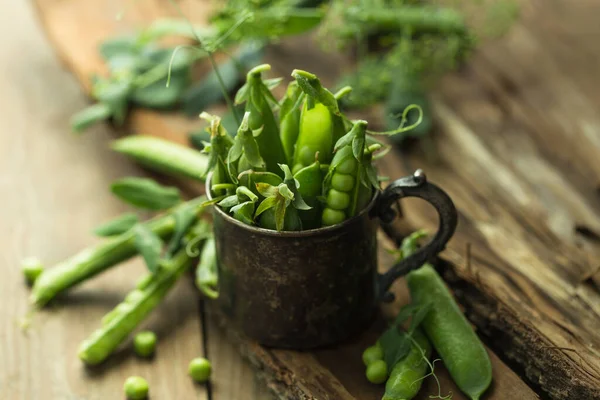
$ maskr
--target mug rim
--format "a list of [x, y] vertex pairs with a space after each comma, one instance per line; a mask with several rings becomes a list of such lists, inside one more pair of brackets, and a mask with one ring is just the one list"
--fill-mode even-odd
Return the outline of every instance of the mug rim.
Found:
[[[343, 229], [357, 220], [362, 218], [365, 214], [370, 212], [374, 207], [380, 193], [380, 190], [376, 190], [369, 204], [361, 210], [358, 214], [337, 224], [329, 226], [303, 230], [299, 231], [279, 231], [263, 228], [257, 226], [249, 225], [239, 221], [223, 211], [217, 204], [211, 204], [211, 207], [225, 219], [229, 222], [234, 224], [241, 228], [254, 233], [262, 234], [268, 236], [297, 238], [313, 236], [319, 234], [332, 232]], [[205, 190], [208, 201], [213, 200], [210, 188], [210, 182], [213, 174], [212, 170], [207, 176], [205, 183]]]

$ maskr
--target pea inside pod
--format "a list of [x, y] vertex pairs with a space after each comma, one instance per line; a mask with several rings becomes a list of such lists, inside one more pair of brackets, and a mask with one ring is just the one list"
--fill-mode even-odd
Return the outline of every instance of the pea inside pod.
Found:
[[317, 153], [322, 162], [327, 163], [331, 161], [333, 146], [333, 122], [331, 114], [328, 108], [321, 103], [315, 102], [312, 108], [308, 108], [309, 103], [308, 99], [304, 103], [300, 118], [299, 133], [294, 152], [294, 164], [293, 171], [294, 173], [314, 162]]

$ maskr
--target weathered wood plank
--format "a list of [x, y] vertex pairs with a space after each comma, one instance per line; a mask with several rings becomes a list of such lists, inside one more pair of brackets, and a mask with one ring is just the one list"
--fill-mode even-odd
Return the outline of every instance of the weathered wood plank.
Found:
[[[448, 267], [447, 275], [471, 318], [493, 342], [493, 348], [521, 367], [531, 381], [543, 387], [553, 398], [600, 398], [599, 317], [600, 294], [590, 278], [597, 274], [600, 248], [594, 238], [600, 227], [600, 197], [596, 188], [600, 177], [600, 123], [594, 109], [599, 97], [588, 88], [596, 81], [599, 56], [580, 35], [598, 32], [597, 24], [582, 25], [599, 5], [582, 1], [562, 8], [557, 1], [550, 8], [547, 3], [531, 2], [531, 12], [506, 40], [486, 48], [462, 71], [447, 77], [435, 95], [436, 114], [441, 126], [427, 155], [424, 149], [405, 154], [403, 164], [390, 157], [382, 165], [383, 170], [410, 173], [416, 167], [424, 168], [431, 179], [446, 188], [456, 203], [461, 214], [458, 231], [445, 255], [452, 265]], [[410, 225], [434, 228], [434, 219], [428, 206], [408, 201], [405, 209]], [[472, 253], [471, 269], [466, 268], [465, 245], [471, 243]], [[571, 62], [587, 55], [585, 66]]]
[[[572, 163], [568, 136], [563, 136], [564, 114], [557, 113], [556, 125], [550, 126], [539, 110], [532, 119], [524, 110], [548, 107], [549, 99], [560, 96], [560, 89], [567, 88], [580, 106], [581, 101], [576, 96], [582, 84], [572, 85], [558, 74], [542, 74], [546, 69], [529, 64], [519, 84], [539, 94], [516, 103], [515, 84], [504, 78], [505, 73], [518, 74], [514, 58], [526, 64], [531, 58], [528, 52], [537, 45], [536, 54], [541, 61], [548, 47], [540, 45], [542, 38], [565, 33], [569, 26], [578, 24], [575, 11], [569, 15], [569, 25], [558, 20], [563, 6], [558, 0], [550, 7], [539, 2], [528, 4], [525, 22], [518, 25], [508, 39], [485, 48], [470, 67], [445, 79], [436, 95], [435, 102], [440, 129], [435, 138], [437, 163], [432, 162], [422, 151], [405, 158], [413, 168], [423, 167], [433, 180], [451, 193], [462, 213], [459, 232], [443, 256], [453, 263], [445, 272], [460, 279], [452, 282], [470, 317], [488, 335], [501, 335], [510, 341], [494, 344], [505, 356], [524, 368], [534, 382], [539, 382], [554, 398], [567, 398], [571, 395], [590, 395], [597, 386], [597, 357], [589, 347], [594, 320], [588, 318], [595, 312], [597, 294], [588, 284], [572, 287], [574, 281], [594, 275], [588, 258], [582, 263], [581, 252], [562, 241], [569, 230], [563, 222], [575, 216], [597, 231], [595, 224], [596, 213], [590, 205], [595, 200], [588, 187], [581, 196], [559, 191], [563, 182], [576, 190], [586, 186], [586, 180], [573, 179], [573, 169], [565, 168]], [[287, 77], [290, 65], [315, 71], [327, 81], [342, 66], [321, 55], [310, 58], [295, 51], [306, 47], [305, 43], [299, 42], [272, 47], [271, 52], [275, 72]], [[131, 120], [134, 131], [158, 135], [182, 142], [189, 122], [180, 117], [135, 111]], [[64, 32], [66, 28], [55, 28], [49, 15], [42, 12], [50, 36], [65, 61], [81, 77], [99, 69], [79, 62], [70, 50], [75, 45]], [[427, 207], [407, 200], [407, 221], [413, 226], [434, 228], [435, 218]], [[556, 135], [563, 138], [563, 145], [545, 150], [556, 157], [556, 170], [567, 170], [558, 182], [538, 154], [556, 140]], [[381, 167], [393, 178], [411, 172], [393, 156]], [[581, 353], [592, 366], [590, 371], [576, 364], [577, 356], [570, 353], [548, 350], [554, 346], [571, 348]], [[557, 72], [567, 67], [568, 59], [562, 58], [564, 49], [560, 49], [548, 56]], [[472, 261], [470, 270], [465, 269], [464, 246], [472, 243]], [[589, 144], [577, 146], [579, 152], [588, 158], [592, 152]], [[576, 113], [579, 109], [566, 100], [561, 103], [565, 110]], [[522, 174], [532, 165], [536, 174], [521, 182]], [[523, 357], [530, 345], [537, 348], [536, 357]], [[586, 140], [593, 145], [595, 138], [587, 123]], [[571, 7], [586, 10], [591, 3], [582, 1]], [[39, 0], [41, 7], [58, 7], [56, 3]], [[583, 170], [594, 161], [578, 162], [578, 170]], [[594, 251], [596, 245], [588, 243], [580, 244], [587, 251]], [[543, 92], [550, 79], [557, 90]], [[553, 197], [546, 197], [549, 183], [554, 184]], [[88, 42], [90, 48], [102, 38], [99, 34]], [[595, 172], [587, 176], [595, 185], [598, 180]], [[581, 317], [582, 327], [570, 326], [575, 320]], [[527, 319], [535, 318], [541, 323], [528, 325]], [[60, 8], [78, 7], [62, 1]], [[111, 31], [104, 26], [92, 32]], [[543, 135], [546, 130], [552, 131], [551, 139]], [[89, 18], [88, 24], [104, 24]], [[581, 51], [594, 52], [584, 45]], [[554, 213], [555, 207], [560, 207], [561, 213]], [[531, 129], [536, 135], [524, 134]], [[550, 284], [550, 293], [543, 288]]]
[[70, 74], [62, 69], [38, 25], [27, 2], [5, 2], [0, 5], [0, 34], [4, 38], [0, 50], [0, 106], [2, 118], [0, 137], [0, 191], [3, 197], [0, 212], [0, 239], [3, 244], [0, 260], [0, 322], [0, 398], [15, 400], [44, 399], [79, 399], [98, 400], [123, 398], [123, 381], [130, 375], [139, 374], [149, 380], [152, 398], [207, 399], [204, 388], [195, 386], [185, 374], [190, 354], [200, 353], [202, 340], [197, 318], [198, 312], [194, 291], [186, 282], [181, 282], [143, 326], [157, 331], [159, 338], [157, 354], [152, 363], [136, 359], [128, 344], [101, 368], [86, 369], [77, 357], [78, 345], [98, 326], [103, 315], [122, 300], [145, 269], [141, 260], [134, 260], [82, 285], [51, 307], [35, 314], [27, 331], [21, 331], [19, 324], [27, 312], [29, 291], [22, 278], [19, 266], [21, 258], [33, 255], [40, 257], [47, 267], [98, 241], [90, 232], [98, 224], [128, 209], [107, 191], [110, 181], [124, 175], [138, 175], [141, 171], [108, 150], [109, 131], [101, 127], [94, 128], [86, 138], [77, 138], [68, 134], [67, 117], [85, 104], [80, 88]]

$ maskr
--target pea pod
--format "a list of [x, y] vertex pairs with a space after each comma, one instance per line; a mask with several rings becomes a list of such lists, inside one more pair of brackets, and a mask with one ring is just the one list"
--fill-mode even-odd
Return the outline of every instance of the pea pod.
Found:
[[298, 190], [305, 202], [312, 209], [306, 210], [300, 210], [299, 215], [304, 229], [311, 229], [318, 228], [320, 225], [321, 203], [318, 198], [322, 192], [323, 172], [319, 161], [315, 160], [312, 164], [297, 171], [294, 175], [294, 177], [299, 184]]
[[[98, 244], [84, 249], [52, 268], [45, 270], [36, 280], [32, 289], [30, 300], [36, 307], [42, 307], [59, 294], [123, 261], [127, 260], [138, 253], [134, 243], [134, 234], [131, 230]], [[172, 213], [167, 213], [156, 217], [144, 223], [155, 233], [162, 238], [169, 238], [173, 233], [175, 226], [175, 220]], [[199, 207], [199, 212], [204, 210], [202, 203], [207, 199], [202, 196], [176, 207]]]
[[293, 162], [293, 171], [295, 172], [311, 164], [314, 160], [317, 153], [319, 157], [325, 164], [331, 162], [333, 147], [333, 123], [332, 116], [328, 108], [321, 103], [315, 102], [313, 107], [309, 109], [309, 102], [308, 99], [304, 102], [300, 118], [299, 133], [295, 148]]
[[[208, 121], [210, 125], [207, 129], [210, 134], [210, 144], [205, 145], [203, 152], [210, 154], [204, 177], [211, 171], [213, 172], [211, 183], [213, 185], [233, 183], [233, 180], [225, 163], [230, 150], [233, 145], [233, 139], [222, 126], [220, 118], [203, 112], [200, 117]], [[220, 190], [215, 192], [215, 195], [223, 195], [227, 191]]]
[[363, 164], [365, 160], [364, 156], [366, 141], [366, 121], [357, 121], [351, 130], [336, 143], [337, 151], [331, 163], [328, 174], [324, 180], [325, 207], [322, 214], [322, 226], [335, 225], [357, 214], [360, 210], [359, 206], [364, 206], [365, 199], [370, 198], [372, 192], [371, 187], [365, 185], [367, 170]]
[[92, 333], [86, 340], [82, 342], [78, 351], [79, 358], [86, 364], [95, 365], [104, 361], [151, 312], [167, 294], [176, 281], [191, 265], [191, 258], [186, 254], [186, 250], [182, 249], [156, 274], [146, 288], [133, 290], [129, 296], [112, 311], [111, 318], [103, 319], [103, 326]]
[[112, 149], [133, 159], [141, 165], [155, 171], [178, 177], [184, 177], [199, 180], [203, 180], [208, 166], [208, 158], [200, 152], [164, 139], [147, 135], [133, 135], [116, 140], [111, 143]]
[[237, 167], [237, 171], [242, 172], [253, 168], [261, 170], [265, 167], [265, 163], [260, 153], [258, 144], [253, 132], [249, 127], [249, 123], [251, 116], [250, 112], [246, 112], [240, 125], [236, 136], [235, 136], [233, 144], [228, 153], [227, 160], [227, 165], [230, 170], [232, 165], [232, 164], [239, 160]]
[[418, 327], [413, 334], [414, 341], [410, 351], [406, 357], [394, 365], [387, 380], [385, 388], [385, 393], [381, 400], [409, 400], [414, 398], [418, 394], [424, 378], [427, 372], [428, 364], [425, 358], [429, 358], [431, 354], [431, 345], [421, 330]]
[[217, 270], [216, 247], [214, 236], [210, 235], [205, 241], [200, 259], [195, 271], [196, 275], [195, 283], [199, 290], [206, 296], [211, 299], [216, 299], [218, 296], [218, 277]]
[[321, 162], [326, 164], [330, 162], [333, 156], [333, 145], [345, 132], [344, 125], [336, 98], [331, 92], [322, 86], [320, 80], [313, 74], [300, 70], [294, 70], [292, 74], [301, 90], [306, 94], [306, 99], [303, 104], [300, 118], [299, 133], [294, 152], [293, 165], [293, 172], [311, 164], [314, 160], [317, 153]]
[[245, 111], [250, 113], [248, 124], [250, 130], [254, 132], [259, 132], [255, 139], [258, 145], [259, 152], [265, 163], [267, 171], [281, 175], [281, 171], [278, 165], [286, 163], [286, 155], [280, 138], [279, 129], [269, 102], [277, 103], [265, 81], [262, 80], [261, 76], [262, 72], [270, 70], [270, 65], [264, 64], [254, 68], [247, 73], [247, 81], [238, 92], [235, 99], [236, 105], [246, 101]]
[[[492, 379], [492, 365], [486, 350], [441, 278], [431, 264], [426, 264], [417, 270], [410, 272], [407, 276], [407, 281], [413, 303], [420, 304], [431, 302], [432, 307], [421, 324], [426, 334], [447, 368], [453, 380], [462, 392], [469, 396], [473, 400], [478, 400], [489, 387]], [[403, 254], [407, 255], [415, 251], [417, 239], [423, 235], [420, 231], [403, 240], [402, 247]]]
[[292, 81], [288, 86], [284, 99], [283, 99], [279, 115], [280, 119], [280, 135], [282, 144], [289, 164], [293, 166], [293, 161], [295, 145], [299, 134], [299, 128], [301, 111], [297, 103], [301, 100], [301, 91], [296, 81]]

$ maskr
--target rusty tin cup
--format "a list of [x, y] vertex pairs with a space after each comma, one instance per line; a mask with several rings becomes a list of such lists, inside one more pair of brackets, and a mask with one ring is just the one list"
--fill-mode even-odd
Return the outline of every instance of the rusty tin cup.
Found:
[[[443, 250], [454, 232], [457, 224], [457, 215], [453, 202], [443, 190], [428, 181], [419, 169], [415, 174], [395, 181], [382, 191], [377, 191], [369, 205], [357, 215], [337, 225], [304, 231], [278, 232], [244, 224], [224, 212], [217, 206], [213, 206], [213, 220], [217, 251], [219, 278], [219, 291], [218, 304], [221, 312], [233, 326], [249, 337], [266, 346], [295, 349], [307, 349], [338, 343], [364, 330], [376, 314], [378, 303], [393, 296], [387, 292], [393, 281], [430, 260]], [[432, 240], [411, 256], [394, 265], [384, 274], [377, 273], [377, 231], [380, 221], [390, 223], [396, 216], [391, 206], [402, 197], [419, 197], [431, 203], [437, 210], [440, 222], [438, 232]], [[210, 175], [206, 182], [206, 193], [210, 196]]]

